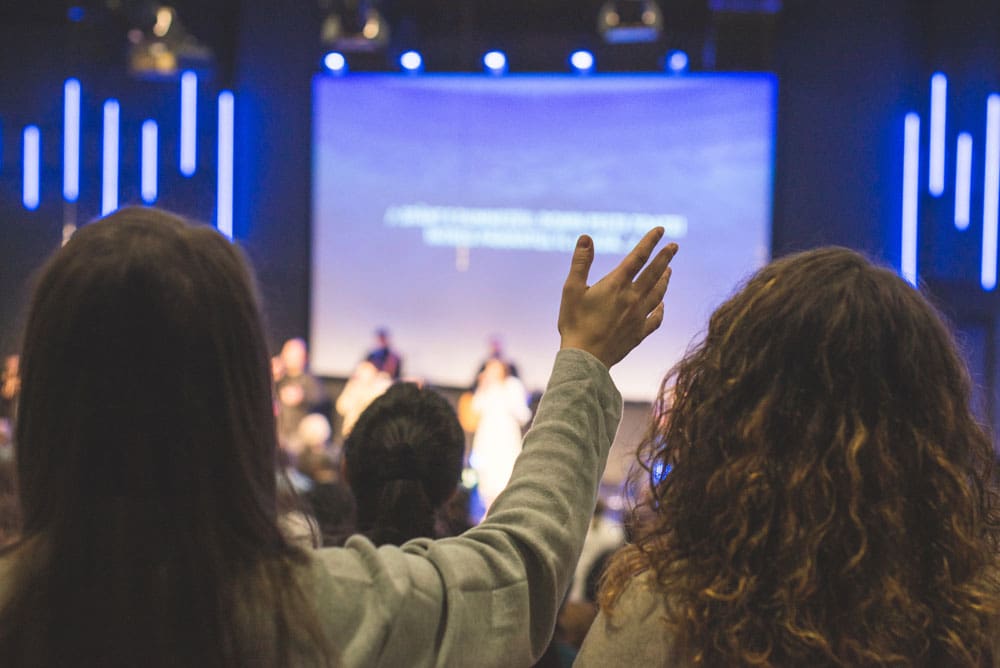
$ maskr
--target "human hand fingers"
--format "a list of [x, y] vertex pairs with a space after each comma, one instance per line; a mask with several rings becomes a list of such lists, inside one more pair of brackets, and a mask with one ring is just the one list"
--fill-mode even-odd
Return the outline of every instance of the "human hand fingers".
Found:
[[663, 299], [668, 287], [670, 278], [672, 274], [672, 267], [667, 266], [662, 272], [653, 287], [646, 292], [640, 299], [640, 304], [642, 312], [648, 314], [655, 308], [657, 304], [662, 303]]
[[636, 245], [617, 267], [609, 273], [608, 277], [620, 283], [631, 282], [647, 262], [653, 250], [665, 232], [664, 227], [657, 227], [650, 230]]
[[587, 235], [580, 235], [572, 257], [570, 270], [564, 285], [564, 292], [576, 295], [580, 294], [586, 290], [589, 273], [594, 257], [593, 240]]
[[642, 271], [633, 283], [640, 297], [643, 297], [652, 291], [660, 281], [664, 273], [677, 251], [679, 246], [675, 243], [670, 243], [658, 252], [652, 261]]
[[657, 305], [650, 313], [645, 320], [641, 337], [640, 342], [650, 335], [660, 327], [664, 319], [665, 307], [661, 300]]
[[669, 262], [677, 251], [676, 244], [672, 244], [659, 253], [633, 284], [631, 277], [640, 272], [642, 265], [636, 268], [634, 263], [647, 261], [657, 241], [662, 235], [662, 227], [650, 231], [613, 271], [590, 287], [586, 287], [586, 278], [593, 256], [593, 248], [577, 247], [574, 256], [574, 263], [564, 288], [559, 317], [559, 328], [562, 348], [577, 348], [589, 352], [610, 367], [622, 359], [637, 345], [659, 326], [663, 319], [662, 301], [670, 276]]

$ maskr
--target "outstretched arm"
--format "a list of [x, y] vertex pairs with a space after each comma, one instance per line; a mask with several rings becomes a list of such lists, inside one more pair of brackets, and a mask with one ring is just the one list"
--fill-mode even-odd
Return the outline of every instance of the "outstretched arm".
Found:
[[668, 266], [677, 246], [667, 246], [643, 270], [663, 232], [659, 229], [651, 231], [616, 269], [592, 286], [586, 285], [594, 247], [588, 236], [580, 238], [563, 292], [559, 321], [562, 343], [547, 390], [506, 490], [497, 498], [485, 522], [455, 539], [411, 541], [400, 549], [385, 546], [377, 550], [365, 538], [351, 538], [345, 550], [331, 550], [321, 554], [331, 578], [325, 598], [352, 602], [366, 613], [330, 615], [337, 646], [343, 648], [345, 665], [530, 665], [547, 644], [583, 542], [596, 497], [596, 491], [621, 413], [621, 399], [607, 371], [662, 323], [662, 299], [671, 273]]

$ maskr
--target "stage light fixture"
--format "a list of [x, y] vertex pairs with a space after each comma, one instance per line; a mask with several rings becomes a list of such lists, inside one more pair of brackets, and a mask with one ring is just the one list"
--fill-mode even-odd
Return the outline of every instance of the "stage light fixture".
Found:
[[38, 126], [30, 125], [23, 129], [23, 181], [22, 200], [24, 207], [31, 211], [38, 208], [40, 201], [41, 150], [40, 145], [40, 131]]
[[192, 71], [185, 71], [181, 77], [180, 97], [181, 99], [179, 168], [182, 175], [189, 177], [193, 175], [197, 168], [197, 106], [198, 76]]
[[689, 58], [686, 52], [679, 50], [671, 51], [667, 56], [666, 61], [667, 70], [674, 74], [680, 74], [686, 71], [689, 65]]
[[158, 195], [158, 125], [155, 120], [147, 119], [142, 124], [141, 129], [140, 152], [140, 195], [145, 204], [154, 204]]
[[612, 44], [654, 42], [660, 37], [663, 27], [663, 15], [656, 0], [609, 0], [601, 6], [598, 15], [597, 30], [605, 41]]
[[221, 92], [218, 97], [218, 133], [217, 156], [217, 201], [216, 224], [218, 230], [231, 240], [233, 236], [234, 176], [235, 118], [235, 102], [233, 92], [226, 90]]
[[63, 136], [63, 191], [64, 199], [68, 202], [76, 202], [79, 194], [81, 116], [81, 88], [80, 81], [75, 78], [69, 78], [64, 83], [64, 113]]
[[971, 195], [972, 158], [973, 140], [971, 134], [967, 132], [961, 132], [957, 137], [955, 203], [955, 227], [960, 230], [966, 230], [970, 223]]
[[105, 101], [103, 108], [102, 165], [102, 182], [101, 215], [107, 215], [118, 208], [119, 188], [119, 158], [120, 106], [118, 100], [110, 99]]
[[595, 63], [594, 55], [590, 52], [585, 50], [577, 50], [571, 54], [570, 63], [575, 71], [582, 74], [591, 72], [594, 69]]
[[126, 33], [130, 44], [128, 56], [129, 68], [133, 74], [143, 78], [173, 78], [182, 70], [207, 70], [213, 65], [214, 57], [210, 49], [202, 44], [186, 30], [178, 17], [177, 11], [171, 6], [154, 3], [142, 3], [133, 12], [133, 27]]
[[399, 62], [401, 67], [408, 72], [415, 73], [420, 71], [423, 66], [423, 61], [422, 57], [417, 51], [409, 50], [400, 55]]
[[326, 54], [322, 61], [325, 69], [332, 74], [342, 74], [346, 72], [347, 66], [347, 62], [345, 56], [339, 52], [333, 51]]
[[507, 68], [507, 59], [504, 53], [500, 51], [494, 50], [486, 53], [483, 58], [483, 64], [487, 71], [493, 74], [502, 74], [506, 72]]
[[372, 0], [342, 0], [336, 3], [338, 7], [330, 11], [323, 20], [320, 33], [322, 43], [343, 52], [373, 52], [385, 47], [389, 41], [390, 31], [388, 23], [378, 8], [378, 3]]
[[992, 94], [987, 99], [987, 121], [985, 147], [985, 170], [984, 191], [981, 284], [984, 289], [990, 291], [997, 287], [998, 261], [998, 241], [1000, 226], [1000, 94]]

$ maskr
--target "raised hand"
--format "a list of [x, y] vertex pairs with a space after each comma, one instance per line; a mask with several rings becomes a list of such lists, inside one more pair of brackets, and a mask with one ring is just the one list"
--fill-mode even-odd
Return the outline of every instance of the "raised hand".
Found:
[[587, 235], [580, 236], [575, 249], [569, 274], [564, 285], [558, 323], [562, 348], [577, 348], [593, 354], [609, 368], [622, 359], [662, 323], [664, 314], [663, 298], [671, 275], [670, 262], [678, 250], [677, 244], [671, 243], [664, 247], [646, 267], [647, 262], [664, 232], [662, 226], [649, 231], [616, 268], [592, 286], [587, 285], [589, 271], [594, 258], [593, 240]]

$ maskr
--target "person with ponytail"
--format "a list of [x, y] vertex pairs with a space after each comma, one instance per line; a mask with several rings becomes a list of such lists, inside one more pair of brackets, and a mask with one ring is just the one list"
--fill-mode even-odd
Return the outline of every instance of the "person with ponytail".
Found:
[[[309, 550], [290, 544], [279, 529], [275, 467], [277, 449], [270, 362], [251, 269], [238, 246], [214, 230], [156, 209], [126, 208], [80, 228], [43, 268], [31, 301], [24, 338], [15, 460], [23, 525], [13, 544], [0, 549], [0, 663], [6, 668], [169, 666], [255, 667], [302, 666], [530, 666], [548, 645], [586, 530], [623, 405], [608, 370], [661, 325], [673, 243], [650, 259], [664, 229], [651, 230], [612, 273], [590, 286], [587, 277], [596, 252], [590, 237], [580, 237], [564, 287], [558, 322], [560, 341], [548, 387], [507, 488], [482, 524], [457, 537], [377, 547], [365, 535], [352, 536], [343, 547]], [[417, 470], [418, 438], [405, 433], [384, 443], [414, 448], [393, 464], [402, 476]]]
[[409, 383], [398, 383], [373, 402], [362, 414], [344, 445], [344, 471], [357, 503], [357, 531], [366, 536], [376, 545], [389, 544], [399, 545], [416, 537], [436, 537], [436, 513], [454, 494], [461, 477], [465, 445], [464, 434], [452, 406], [437, 392]]

